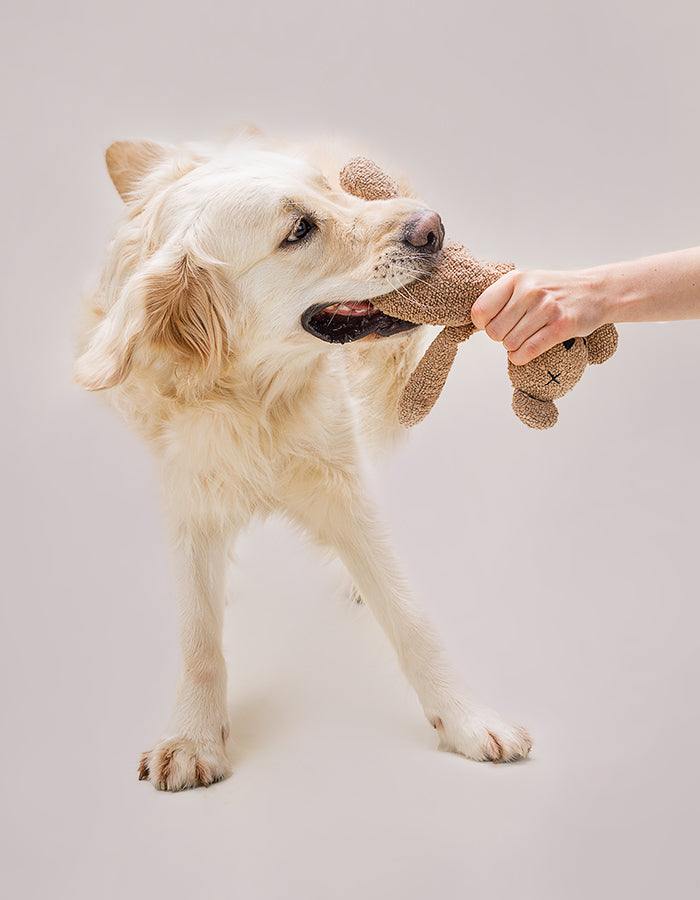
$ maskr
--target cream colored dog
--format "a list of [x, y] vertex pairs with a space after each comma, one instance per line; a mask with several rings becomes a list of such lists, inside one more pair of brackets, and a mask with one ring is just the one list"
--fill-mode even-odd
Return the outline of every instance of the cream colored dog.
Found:
[[77, 381], [91, 391], [107, 389], [112, 404], [146, 437], [160, 460], [170, 523], [179, 563], [183, 667], [172, 724], [166, 736], [141, 758], [140, 777], [167, 791], [209, 784], [229, 775], [226, 668], [221, 645], [226, 550], [251, 517], [279, 511], [304, 527], [316, 540], [337, 552], [392, 644], [430, 722], [439, 732], [441, 747], [477, 760], [512, 761], [530, 752], [528, 733], [470, 699], [460, 686], [432, 628], [411, 597], [364, 484], [362, 470], [366, 450], [385, 444], [400, 431], [395, 412], [399, 395], [422, 350], [422, 330], [378, 313], [369, 301], [426, 273], [443, 243], [440, 218], [414, 199], [364, 201], [343, 193], [336, 177], [346, 158], [314, 147], [271, 146], [254, 136], [240, 138], [221, 148], [179, 148], [142, 141], [114, 143], [107, 151], [108, 171], [126, 206], [95, 295], [75, 371]]

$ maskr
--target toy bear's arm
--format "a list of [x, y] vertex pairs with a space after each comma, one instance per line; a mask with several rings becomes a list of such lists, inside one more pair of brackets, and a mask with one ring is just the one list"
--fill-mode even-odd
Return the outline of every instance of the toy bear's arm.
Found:
[[390, 199], [400, 196], [400, 189], [397, 182], [374, 162], [364, 157], [354, 157], [340, 172], [339, 181], [342, 189], [348, 193], [366, 200], [379, 200]]
[[431, 410], [441, 393], [455, 358], [459, 343], [469, 338], [476, 330], [472, 324], [444, 328], [431, 343], [405, 386], [399, 401], [398, 419], [401, 424], [409, 427], [422, 421]]

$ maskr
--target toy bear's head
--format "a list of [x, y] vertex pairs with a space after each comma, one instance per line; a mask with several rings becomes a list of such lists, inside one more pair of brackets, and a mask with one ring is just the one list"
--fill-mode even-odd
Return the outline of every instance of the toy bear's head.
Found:
[[617, 332], [613, 325], [605, 325], [586, 337], [571, 338], [559, 344], [522, 366], [518, 366], [508, 363], [508, 373], [514, 389], [513, 410], [525, 424], [535, 428], [548, 428], [555, 424], [558, 418], [558, 412], [554, 401], [562, 397], [577, 384], [588, 364], [599, 364], [605, 361], [614, 353], [617, 346]]

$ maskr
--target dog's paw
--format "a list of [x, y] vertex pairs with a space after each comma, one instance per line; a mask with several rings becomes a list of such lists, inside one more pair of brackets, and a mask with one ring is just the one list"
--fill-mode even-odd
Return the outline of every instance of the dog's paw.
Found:
[[526, 729], [521, 726], [508, 723], [492, 710], [479, 708], [452, 718], [446, 716], [433, 718], [432, 722], [440, 738], [439, 749], [459, 754], [476, 761], [509, 762], [528, 757], [532, 746], [532, 741]]
[[149, 780], [157, 790], [176, 791], [203, 786], [208, 786], [227, 777], [232, 773], [223, 740], [199, 741], [184, 737], [176, 737], [163, 740], [150, 751], [142, 754], [138, 770], [139, 780]]

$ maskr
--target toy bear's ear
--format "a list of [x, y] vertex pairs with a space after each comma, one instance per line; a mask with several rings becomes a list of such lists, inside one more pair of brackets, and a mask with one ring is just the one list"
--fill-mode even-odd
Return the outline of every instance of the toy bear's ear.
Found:
[[586, 338], [589, 361], [593, 364], [600, 364], [606, 361], [615, 353], [618, 343], [618, 333], [614, 325], [608, 324], [600, 327]]
[[472, 324], [444, 328], [431, 343], [409, 379], [400, 398], [398, 414], [399, 422], [407, 427], [417, 424], [425, 418], [433, 407], [441, 393], [455, 358], [459, 343], [472, 335], [476, 329]]
[[556, 405], [550, 400], [538, 400], [516, 388], [513, 395], [512, 409], [523, 423], [532, 428], [545, 429], [554, 426], [558, 419], [558, 411]]

